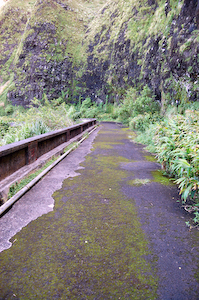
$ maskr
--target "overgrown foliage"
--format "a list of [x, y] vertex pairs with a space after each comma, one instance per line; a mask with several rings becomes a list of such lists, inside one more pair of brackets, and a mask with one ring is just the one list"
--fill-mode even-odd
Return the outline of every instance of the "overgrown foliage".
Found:
[[93, 103], [89, 97], [84, 100], [79, 99], [79, 103], [75, 104], [66, 104], [63, 97], [49, 101], [45, 93], [41, 100], [34, 98], [29, 108], [25, 110], [21, 107], [15, 107], [10, 104], [8, 106], [10, 110], [9, 115], [5, 109], [4, 110], [3, 116], [0, 117], [0, 146], [22, 140], [30, 137], [66, 127], [73, 125], [75, 123], [80, 122], [84, 119], [92, 118], [96, 118], [99, 120], [110, 120], [117, 119], [119, 109], [115, 106], [107, 103]]
[[[158, 160], [162, 165], [165, 174], [172, 178], [179, 188], [183, 206], [184, 206], [186, 210], [195, 214], [193, 221], [197, 224], [199, 224], [199, 112], [196, 110], [186, 110], [184, 114], [179, 114], [175, 108], [168, 110], [167, 114], [162, 121], [154, 123], [145, 115], [139, 115], [136, 120], [134, 117], [134, 123], [133, 128], [139, 130], [137, 137], [137, 141], [148, 145], [148, 149], [156, 153]], [[145, 122], [150, 124], [145, 127]], [[196, 107], [195, 103], [192, 107]]]
[[124, 100], [119, 107], [118, 114], [118, 119], [129, 126], [133, 130], [137, 131], [137, 136], [136, 141], [147, 145], [149, 151], [156, 153], [159, 162], [161, 163], [166, 175], [173, 179], [179, 187], [182, 203], [187, 211], [194, 212], [195, 216], [193, 220], [197, 224], [199, 224], [199, 114], [198, 110], [199, 106], [198, 102], [196, 103], [190, 103], [185, 100], [179, 106], [177, 101], [173, 101], [173, 105], [167, 106], [165, 113], [160, 112], [160, 106], [154, 99], [148, 88], [145, 86], [140, 96], [134, 88], [127, 91], [126, 96]]
[[[174, 105], [169, 108], [164, 116], [160, 112], [160, 104], [155, 100], [148, 87], [144, 87], [143, 91], [139, 94], [136, 89], [132, 89], [127, 90], [125, 97], [119, 104], [112, 104], [108, 103], [108, 97], [105, 103], [102, 102], [98, 103], [94, 102], [88, 97], [84, 100], [80, 98], [78, 103], [69, 105], [65, 103], [64, 96], [49, 102], [45, 93], [42, 100], [33, 99], [29, 109], [25, 110], [19, 107], [19, 108], [9, 106], [10, 110], [9, 114], [4, 110], [4, 116], [0, 117], [0, 144], [2, 145], [68, 126], [81, 121], [86, 118], [96, 118], [100, 121], [116, 121], [124, 123], [137, 132], [137, 141], [149, 145], [149, 150], [156, 153], [159, 161], [162, 165], [164, 171], [169, 177], [173, 178], [179, 187], [183, 205], [188, 210], [195, 213], [194, 221], [199, 224], [199, 120], [199, 113], [197, 110], [197, 103], [191, 104], [185, 102], [183, 107]], [[187, 111], [188, 105], [193, 108]]]
[[173, 118], [162, 122], [156, 126], [156, 132], [154, 137], [158, 159], [166, 173], [171, 177], [175, 178], [175, 183], [178, 184], [183, 203], [187, 202], [189, 199], [192, 200], [192, 211], [196, 213], [195, 221], [199, 222], [198, 214], [199, 204], [199, 112], [187, 110], [185, 115], [179, 115], [173, 116]]
[[68, 106], [64, 103], [59, 103], [60, 99], [55, 100], [50, 103], [45, 97], [43, 106], [40, 100], [34, 99], [30, 108], [26, 110], [14, 107], [12, 107], [13, 113], [8, 115], [6, 114], [0, 118], [1, 122], [1, 134], [0, 145], [3, 145], [11, 143], [31, 137], [37, 135], [61, 128], [69, 126], [73, 124], [72, 113], [73, 115], [74, 108]]
[[[140, 94], [138, 93], [136, 89], [132, 88], [128, 89], [127, 91], [123, 101], [120, 105], [119, 107], [118, 116], [118, 120], [122, 122], [129, 124], [130, 122], [132, 129], [143, 130], [145, 129], [141, 127], [153, 122], [152, 119], [155, 118], [155, 113], [159, 112], [160, 110], [160, 106], [158, 102], [154, 100], [154, 97], [151, 91], [148, 87], [149, 86], [144, 86], [144, 87]], [[143, 116], [144, 115], [145, 117], [145, 123], [143, 126], [143, 122], [139, 122], [139, 116]]]

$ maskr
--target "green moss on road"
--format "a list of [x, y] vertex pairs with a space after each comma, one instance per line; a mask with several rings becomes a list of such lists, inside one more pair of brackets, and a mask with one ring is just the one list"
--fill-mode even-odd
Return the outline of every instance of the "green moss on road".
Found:
[[[31, 223], [15, 236], [15, 242], [11, 249], [0, 254], [1, 264], [1, 280], [0, 287], [3, 292], [3, 296], [14, 294], [21, 299], [138, 299], [157, 299], [156, 291], [158, 279], [156, 275], [154, 263], [150, 259], [150, 252], [148, 248], [148, 241], [142, 229], [133, 200], [125, 197], [121, 190], [122, 183], [128, 176], [128, 172], [120, 169], [120, 163], [130, 161], [122, 156], [116, 155], [116, 151], [110, 147], [101, 150], [100, 144], [101, 134], [96, 139], [94, 149], [83, 164], [84, 168], [79, 171], [81, 175], [65, 180], [61, 189], [54, 193], [55, 205], [54, 211]], [[110, 136], [110, 146], [113, 146], [113, 135]], [[126, 133], [124, 132], [121, 137], [126, 138]]]
[[153, 181], [158, 182], [164, 185], [173, 185], [172, 181], [171, 180], [171, 179], [166, 176], [164, 176], [162, 170], [156, 170], [151, 172], [154, 179]]

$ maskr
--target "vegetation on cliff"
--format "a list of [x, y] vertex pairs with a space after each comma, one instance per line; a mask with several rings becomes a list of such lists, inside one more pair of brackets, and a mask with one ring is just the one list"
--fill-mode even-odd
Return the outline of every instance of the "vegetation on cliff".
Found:
[[0, 100], [5, 106], [9, 100], [15, 105], [28, 106], [34, 97], [41, 100], [45, 92], [49, 100], [57, 98], [64, 92], [66, 102], [78, 103], [80, 97], [84, 98], [89, 97], [94, 101], [106, 101], [107, 97], [110, 102], [120, 102], [124, 97], [127, 90], [133, 87], [140, 93], [146, 84], [155, 96], [155, 100], [160, 102], [163, 112], [169, 103], [179, 103], [183, 101], [197, 101], [199, 88], [198, 79], [199, 43], [198, 31], [199, 27], [199, 8], [198, 1], [150, 0], [107, 1], [103, 0], [88, 1], [46, 0], [23, 1], [9, 0], [0, 11], [0, 40], [1, 44], [0, 67], [0, 85], [5, 91]]

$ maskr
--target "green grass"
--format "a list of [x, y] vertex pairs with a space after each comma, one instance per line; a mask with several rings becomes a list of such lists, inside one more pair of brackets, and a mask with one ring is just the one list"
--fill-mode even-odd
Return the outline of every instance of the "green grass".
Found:
[[[74, 147], [76, 148], [78, 146], [78, 142], [74, 142], [69, 145], [64, 149], [64, 153], [65, 153]], [[88, 136], [88, 134], [84, 134], [83, 136], [86, 137], [84, 136]]]

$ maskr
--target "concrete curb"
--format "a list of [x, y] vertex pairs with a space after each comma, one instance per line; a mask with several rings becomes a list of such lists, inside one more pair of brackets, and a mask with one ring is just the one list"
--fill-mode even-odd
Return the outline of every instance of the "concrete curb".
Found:
[[[43, 177], [53, 168], [62, 160], [80, 144], [88, 137], [86, 136], [83, 138], [74, 146], [60, 157], [48, 167], [43, 171], [36, 177], [23, 188], [12, 197], [4, 204], [0, 207], [0, 216], [11, 206], [20, 198], [30, 189]], [[89, 132], [88, 133], [89, 136], [92, 132], [96, 130], [97, 126], [94, 129]]]

